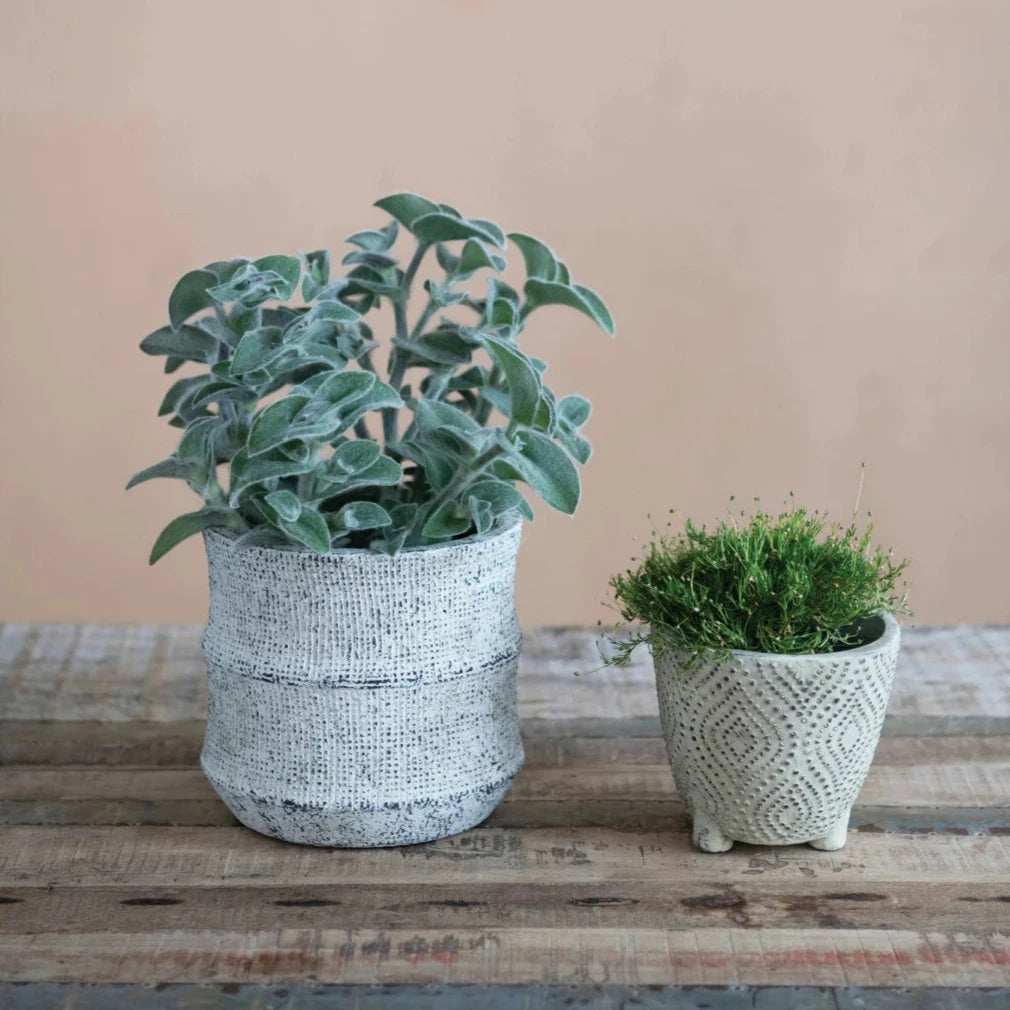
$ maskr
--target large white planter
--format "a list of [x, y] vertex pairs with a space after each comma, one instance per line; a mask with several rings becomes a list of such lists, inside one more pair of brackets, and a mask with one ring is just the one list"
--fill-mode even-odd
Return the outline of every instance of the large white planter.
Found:
[[210, 576], [210, 615], [203, 642], [209, 677], [208, 721], [200, 765], [235, 817], [251, 829], [288, 841], [327, 846], [387, 846], [421, 842], [458, 833], [482, 821], [495, 808], [523, 763], [514, 684], [521, 640], [514, 607], [514, 575], [522, 523], [518, 519], [487, 535], [388, 556], [359, 550], [337, 550], [325, 557], [301, 550], [234, 546], [231, 534], [213, 530], [205, 534]]
[[894, 617], [883, 615], [866, 623], [863, 646], [829, 654], [791, 656], [738, 651], [730, 659], [691, 665], [683, 653], [661, 652], [654, 660], [663, 735], [677, 788], [693, 819], [693, 839], [696, 846], [706, 852], [725, 852], [737, 841], [759, 844], [809, 843], [816, 848], [831, 850], [844, 846], [851, 807], [867, 775], [879, 737], [892, 686], [901, 634]]

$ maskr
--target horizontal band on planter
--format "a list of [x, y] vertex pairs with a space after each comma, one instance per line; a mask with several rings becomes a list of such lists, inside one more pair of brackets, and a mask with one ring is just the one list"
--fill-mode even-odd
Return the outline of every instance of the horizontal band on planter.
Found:
[[441, 670], [436, 673], [401, 675], [392, 680], [389, 676], [378, 676], [370, 680], [357, 677], [351, 678], [339, 675], [324, 675], [312, 680], [280, 674], [268, 675], [237, 669], [232, 662], [225, 671], [217, 671], [211, 666], [208, 673], [211, 677], [218, 675], [231, 679], [236, 677], [298, 689], [344, 689], [365, 690], [381, 688], [386, 689], [408, 689], [417, 685], [447, 683], [475, 676], [480, 677], [517, 664], [521, 650], [517, 648], [479, 665], [456, 669]]

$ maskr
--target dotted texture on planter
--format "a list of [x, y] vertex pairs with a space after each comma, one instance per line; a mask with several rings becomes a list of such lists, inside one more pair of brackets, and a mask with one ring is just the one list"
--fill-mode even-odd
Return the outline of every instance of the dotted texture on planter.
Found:
[[696, 844], [711, 851], [725, 850], [734, 840], [766, 845], [811, 842], [821, 848], [840, 848], [851, 807], [865, 779], [877, 744], [894, 678], [900, 640], [899, 626], [889, 614], [875, 620], [881, 635], [873, 642], [852, 650], [822, 655], [779, 656], [735, 651], [731, 659], [689, 665], [684, 655], [672, 652], [656, 656], [656, 683], [665, 742], [677, 788], [693, 817]]
[[209, 676], [208, 722], [201, 763], [210, 782], [238, 819], [253, 829], [289, 841], [332, 846], [399, 845], [429, 840], [467, 829], [490, 815], [522, 765], [515, 684], [521, 638], [514, 607], [514, 579], [521, 524], [518, 520], [483, 536], [388, 556], [365, 551], [339, 550], [323, 556], [300, 550], [235, 547], [231, 535], [213, 529], [205, 534], [210, 576], [210, 615], [203, 641]]

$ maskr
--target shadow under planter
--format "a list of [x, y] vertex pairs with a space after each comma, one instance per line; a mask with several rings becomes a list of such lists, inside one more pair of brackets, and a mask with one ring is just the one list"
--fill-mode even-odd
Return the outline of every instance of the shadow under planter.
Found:
[[200, 765], [222, 800], [245, 826], [286, 841], [325, 846], [390, 846], [423, 842], [461, 832], [484, 820], [497, 805], [523, 764], [516, 700], [516, 676], [521, 638], [514, 607], [514, 578], [522, 522], [516, 518], [489, 533], [432, 547], [404, 550], [394, 557], [360, 550], [337, 550], [322, 556], [298, 549], [235, 547], [233, 535], [216, 529], [204, 533], [210, 573], [210, 615], [203, 641], [209, 676], [208, 720]]
[[763, 845], [805, 843], [824, 850], [837, 850], [845, 844], [850, 811], [870, 767], [891, 692], [900, 643], [900, 628], [892, 616], [886, 613], [866, 623], [861, 647], [826, 654], [782, 655], [736, 651], [727, 660], [691, 662], [688, 655], [670, 650], [655, 657], [655, 671], [663, 735], [677, 788], [693, 820], [693, 842], [704, 852], [725, 852], [737, 841]]

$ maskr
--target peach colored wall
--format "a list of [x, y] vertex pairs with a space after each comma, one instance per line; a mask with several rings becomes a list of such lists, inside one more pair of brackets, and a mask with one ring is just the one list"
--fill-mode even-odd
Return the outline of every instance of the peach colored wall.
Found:
[[149, 570], [145, 555], [159, 528], [193, 503], [186, 489], [161, 481], [124, 495], [125, 477], [170, 452], [175, 433], [154, 416], [166, 379], [135, 344], [163, 321], [168, 290], [182, 271], [221, 257], [336, 246], [352, 230], [382, 221], [371, 200], [407, 187], [545, 238], [611, 303], [620, 331], [613, 343], [576, 315], [554, 308], [532, 317], [528, 343], [550, 362], [554, 387], [593, 398], [596, 455], [584, 475], [584, 505], [574, 520], [539, 510], [521, 555], [520, 610], [525, 624], [596, 621], [610, 571], [621, 568], [655, 515], [674, 505], [701, 518], [721, 511], [730, 493], [776, 503], [788, 492], [844, 515], [853, 503], [860, 459], [869, 465], [864, 501], [873, 507], [881, 538], [913, 559], [914, 600], [920, 622], [1008, 621], [1010, 538], [1010, 5], [1003, 0], [860, 0], [853, 2], [687, 0], [449, 2], [9, 0], [0, 6], [0, 460], [0, 618], [164, 622], [201, 620], [207, 602], [200, 544], [192, 541]]

